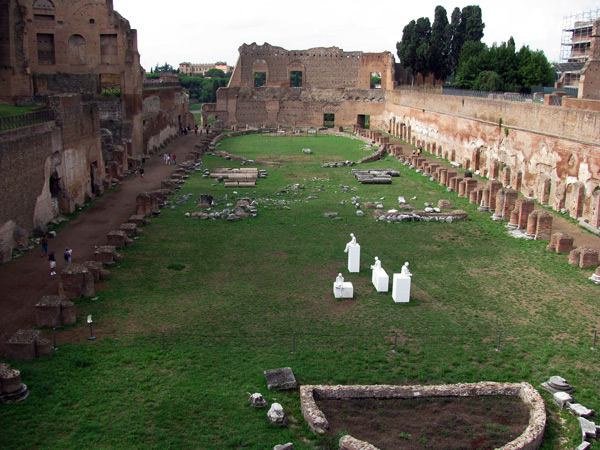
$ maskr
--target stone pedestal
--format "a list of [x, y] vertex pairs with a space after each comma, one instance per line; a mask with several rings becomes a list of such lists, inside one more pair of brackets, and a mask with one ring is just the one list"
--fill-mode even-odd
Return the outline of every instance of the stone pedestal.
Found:
[[335, 283], [334, 281], [333, 286], [333, 290], [335, 298], [353, 298], [353, 286], [351, 282]]
[[392, 297], [395, 303], [406, 303], [410, 301], [411, 281], [411, 277], [401, 274], [393, 274], [393, 280]]
[[349, 246], [348, 251], [348, 271], [351, 273], [358, 273], [360, 270], [360, 244], [354, 244]]
[[383, 268], [381, 268], [372, 270], [372, 281], [375, 288], [378, 292], [388, 292], [389, 288], [389, 276]]

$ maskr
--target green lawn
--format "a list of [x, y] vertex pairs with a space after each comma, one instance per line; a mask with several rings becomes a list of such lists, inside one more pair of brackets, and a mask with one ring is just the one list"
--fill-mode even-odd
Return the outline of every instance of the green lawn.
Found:
[[17, 115], [41, 108], [41, 106], [23, 106], [23, 107], [1, 104], [0, 105], [0, 117], [5, 117]]
[[[298, 392], [267, 392], [263, 370], [291, 366], [300, 384], [431, 384], [488, 381], [528, 381], [537, 387], [553, 375], [563, 375], [576, 389], [575, 400], [598, 411], [598, 353], [590, 350], [600, 314], [598, 287], [587, 280], [592, 271], [568, 266], [565, 256], [545, 251], [546, 243], [509, 238], [504, 227], [453, 193], [390, 159], [367, 165], [399, 169], [402, 175], [390, 185], [358, 185], [348, 168], [321, 168], [323, 161], [356, 160], [371, 153], [358, 141], [327, 136], [286, 138], [255, 135], [224, 140], [219, 149], [254, 159], [270, 159], [283, 162], [283, 167], [266, 167], [270, 176], [251, 189], [230, 189], [194, 174], [176, 197], [192, 192], [195, 199], [154, 219], [134, 246], [123, 250], [126, 259], [117, 265], [97, 301], [79, 300], [79, 325], [85, 331], [84, 314], [94, 314], [96, 340], [62, 345], [51, 357], [31, 362], [13, 362], [32, 392], [25, 403], [0, 406], [3, 449], [157, 448], [264, 449], [292, 441], [297, 449], [329, 448], [311, 433], [301, 417]], [[469, 213], [468, 221], [453, 223], [384, 223], [375, 221], [367, 209], [365, 217], [357, 217], [349, 198], [360, 195], [362, 202], [383, 199], [385, 209], [395, 208], [400, 194], [418, 208], [445, 198]], [[260, 204], [258, 217], [232, 222], [185, 219], [184, 212], [193, 212], [200, 193], [255, 198]], [[410, 304], [394, 304], [390, 293], [376, 293], [371, 283], [370, 266], [378, 255], [390, 277], [408, 260], [414, 277]], [[550, 414], [543, 449], [574, 448], [582, 441], [575, 418], [555, 408], [547, 394], [542, 392]], [[249, 408], [246, 393], [262, 392], [269, 402], [281, 402], [289, 417], [289, 427], [281, 429], [269, 425], [265, 411]], [[361, 273], [348, 275], [344, 247], [352, 231], [361, 245]], [[339, 271], [354, 284], [354, 300], [335, 301], [331, 287]], [[205, 155], [205, 167], [240, 167], [239, 163]], [[325, 219], [322, 213], [336, 211], [344, 220]], [[501, 351], [496, 351], [499, 330], [502, 334]], [[311, 148], [313, 155], [302, 155], [302, 148]], [[350, 186], [350, 192], [343, 194], [340, 185]], [[399, 352], [393, 353], [396, 332]]]

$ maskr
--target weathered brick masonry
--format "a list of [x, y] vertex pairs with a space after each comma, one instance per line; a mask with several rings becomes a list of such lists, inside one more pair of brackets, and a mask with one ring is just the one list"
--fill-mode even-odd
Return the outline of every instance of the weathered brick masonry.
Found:
[[[218, 90], [217, 104], [205, 107], [227, 126], [322, 126], [325, 114], [334, 114], [335, 126], [349, 127], [364, 122], [369, 115], [371, 128], [384, 130], [426, 150], [480, 173], [558, 210], [567, 210], [571, 217], [583, 219], [594, 228], [600, 228], [600, 102], [592, 99], [564, 102], [581, 108], [555, 107], [531, 103], [441, 95], [408, 90], [393, 90], [393, 59], [389, 53], [345, 52], [335, 47], [290, 51], [267, 44], [260, 46], [254, 44], [240, 46], [240, 56], [229, 86]], [[372, 72], [381, 72], [383, 89], [370, 89], [367, 80]], [[292, 72], [302, 72], [302, 88], [290, 87]], [[267, 74], [264, 87], [254, 87], [256, 73]], [[490, 204], [496, 200], [493, 192], [489, 198]]]

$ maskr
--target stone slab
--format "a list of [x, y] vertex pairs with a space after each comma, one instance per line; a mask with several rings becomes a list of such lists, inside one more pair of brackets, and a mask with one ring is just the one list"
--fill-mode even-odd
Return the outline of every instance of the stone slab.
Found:
[[267, 388], [270, 390], [282, 390], [295, 389], [299, 386], [292, 371], [290, 367], [284, 367], [286, 368], [273, 369], [264, 371], [267, 383]]
[[563, 410], [567, 408], [568, 404], [573, 401], [573, 398], [569, 393], [565, 392], [557, 392], [553, 394], [553, 400], [556, 405], [561, 409]]

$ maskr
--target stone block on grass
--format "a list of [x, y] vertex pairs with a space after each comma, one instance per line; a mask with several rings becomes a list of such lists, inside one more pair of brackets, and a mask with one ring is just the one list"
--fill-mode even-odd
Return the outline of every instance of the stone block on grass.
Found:
[[263, 371], [267, 382], [267, 388], [270, 390], [284, 390], [295, 389], [299, 386], [297, 382], [291, 368], [289, 367], [282, 368]]

